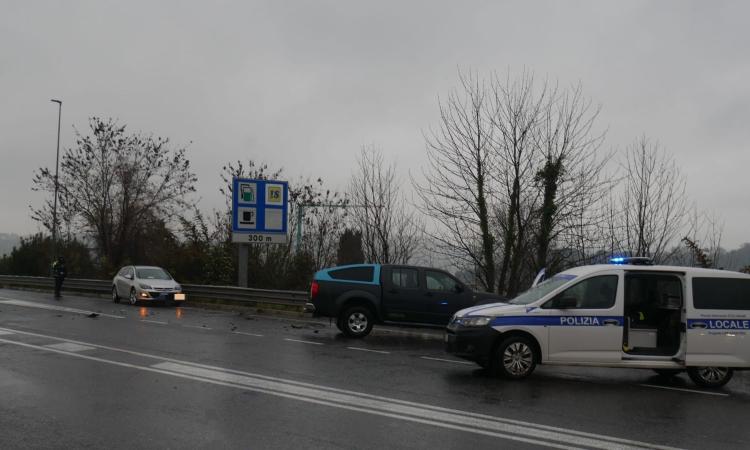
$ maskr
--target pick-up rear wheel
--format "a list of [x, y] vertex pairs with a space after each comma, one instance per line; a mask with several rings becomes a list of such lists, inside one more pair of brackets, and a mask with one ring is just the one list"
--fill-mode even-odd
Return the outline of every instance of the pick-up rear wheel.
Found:
[[352, 306], [354, 307], [347, 308], [339, 317], [337, 324], [344, 334], [350, 337], [357, 338], [361, 338], [367, 336], [371, 331], [374, 324], [374, 316], [371, 310], [364, 306]]

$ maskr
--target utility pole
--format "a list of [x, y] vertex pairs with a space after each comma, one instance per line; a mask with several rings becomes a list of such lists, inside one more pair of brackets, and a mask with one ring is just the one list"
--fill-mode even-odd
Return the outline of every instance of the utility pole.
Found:
[[57, 142], [56, 159], [55, 182], [54, 189], [53, 212], [52, 234], [53, 256], [53, 261], [57, 261], [57, 211], [58, 189], [59, 163], [60, 132], [61, 124], [61, 111], [62, 101], [51, 98], [51, 102], [58, 104], [58, 121]]

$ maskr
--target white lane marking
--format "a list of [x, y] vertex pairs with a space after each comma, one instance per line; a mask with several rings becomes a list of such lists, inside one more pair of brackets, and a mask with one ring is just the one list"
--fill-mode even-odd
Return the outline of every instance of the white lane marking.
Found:
[[[459, 413], [469, 417], [492, 420], [503, 423], [517, 425], [527, 430], [543, 430], [555, 433], [595, 439], [601, 442], [605, 442], [632, 445], [638, 448], [644, 448], [670, 450], [674, 447], [663, 446], [625, 439], [573, 430], [512, 419], [503, 418], [465, 411], [457, 410], [435, 406], [341, 389], [284, 379], [197, 363], [149, 354], [120, 348], [61, 338], [53, 336], [13, 329], [0, 328], [0, 330], [8, 331], [20, 334], [82, 344], [94, 347], [157, 360], [173, 362], [179, 365], [184, 365], [252, 377], [258, 379], [279, 382], [294, 386], [309, 387], [327, 392], [348, 394], [368, 399], [382, 400], [401, 405], [422, 407], [431, 411], [455, 413]], [[81, 358], [108, 363], [125, 367], [129, 367], [193, 379], [184, 375], [156, 370], [150, 368], [73, 353], [66, 352], [0, 338], [0, 342], [18, 345], [31, 348], [38, 348]], [[198, 381], [206, 381], [227, 386], [238, 387], [229, 384], [213, 381], [198, 379]], [[606, 448], [628, 448], [619, 445], [617, 446], [609, 446]], [[286, 396], [290, 398], [296, 397]]]
[[93, 313], [103, 317], [122, 319], [126, 317], [124, 316], [113, 315], [104, 313], [61, 306], [21, 300], [3, 297], [0, 297], [0, 304], [6, 304], [16, 306], [27, 307], [50, 310], [73, 313], [78, 314], [89, 315]]
[[420, 356], [421, 359], [437, 361], [454, 363], [468, 365], [474, 365], [473, 363], [466, 361], [462, 361], [449, 359], [437, 358], [425, 356]]
[[729, 396], [729, 394], [717, 392], [712, 392], [695, 390], [683, 388], [679, 388], [673, 387], [663, 386], [647, 384], [638, 384], [641, 386], [645, 387], [661, 389], [670, 390], [700, 394], [718, 396], [725, 396], [723, 397]]
[[15, 333], [8, 331], [0, 330], [0, 335], [11, 335]]
[[53, 349], [60, 350], [68, 352], [76, 352], [90, 350], [94, 350], [95, 347], [88, 346], [75, 343], [71, 342], [61, 342], [61, 343], [45, 345], [45, 347]]
[[261, 334], [251, 333], [239, 331], [232, 331], [233, 334], [237, 334], [249, 336], [258, 337], [263, 337], [263, 335]]
[[140, 322], [151, 323], [163, 325], [168, 325], [168, 322], [155, 320], [147, 319], [141, 319]]
[[283, 339], [286, 341], [293, 342], [309, 344], [318, 345], [324, 345], [323, 343], [311, 341], [301, 340], [287, 338]]
[[191, 325], [184, 324], [182, 325], [183, 327], [192, 328], [206, 330], [210, 330], [213, 328], [203, 326]]
[[361, 351], [377, 353], [384, 354], [389, 354], [392, 352], [386, 351], [376, 350], [363, 348], [355, 347], [347, 347], [347, 349]]

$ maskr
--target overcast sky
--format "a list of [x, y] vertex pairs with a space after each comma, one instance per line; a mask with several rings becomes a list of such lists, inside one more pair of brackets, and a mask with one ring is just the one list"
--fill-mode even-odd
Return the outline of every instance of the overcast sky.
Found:
[[437, 99], [457, 84], [457, 68], [518, 73], [525, 68], [567, 84], [581, 81], [586, 95], [602, 105], [598, 129], [608, 129], [606, 148], [622, 148], [644, 133], [675, 154], [688, 180], [688, 192], [702, 209], [714, 212], [726, 221], [724, 246], [733, 247], [750, 240], [750, 160], [748, 123], [750, 118], [750, 2], [627, 1], [407, 2], [368, 1], [260, 2], [0, 1], [0, 231], [27, 234], [38, 228], [29, 218], [28, 207], [42, 199], [31, 191], [31, 176], [37, 166], [53, 166], [58, 108], [48, 100], [56, 97], [63, 101], [62, 147], [73, 145], [73, 125], [84, 131], [89, 116], [115, 117], [131, 131], [152, 132], [186, 146], [199, 179], [200, 206], [207, 211], [224, 203], [218, 193], [220, 167], [227, 161], [251, 158], [284, 167], [291, 179], [300, 176], [322, 177], [331, 187], [344, 188], [360, 146], [374, 143], [398, 163], [403, 176], [419, 171], [425, 160], [423, 131], [438, 121]]

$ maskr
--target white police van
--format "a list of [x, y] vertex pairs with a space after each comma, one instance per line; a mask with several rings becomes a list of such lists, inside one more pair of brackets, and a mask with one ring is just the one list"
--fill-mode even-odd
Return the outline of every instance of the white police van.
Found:
[[642, 265], [642, 260], [622, 260], [624, 264], [583, 266], [562, 272], [533, 287], [509, 302], [467, 308], [456, 313], [447, 327], [445, 339], [447, 352], [475, 362], [499, 375], [515, 379], [529, 376], [539, 363], [652, 369], [662, 375], [669, 376], [685, 371], [696, 384], [706, 387], [721, 387], [730, 380], [735, 369], [750, 369], [750, 275], [729, 271], [680, 267]]

